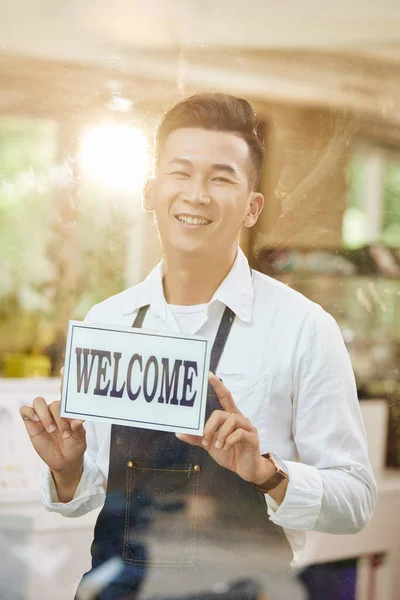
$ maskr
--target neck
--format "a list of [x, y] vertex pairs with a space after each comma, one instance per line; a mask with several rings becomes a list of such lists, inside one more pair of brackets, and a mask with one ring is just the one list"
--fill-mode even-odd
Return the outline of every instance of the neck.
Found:
[[185, 306], [203, 304], [210, 302], [214, 294], [228, 274], [235, 260], [238, 249], [236, 245], [231, 251], [220, 257], [214, 256], [210, 261], [203, 258], [179, 255], [179, 256], [164, 255], [164, 271], [163, 284], [166, 301], [170, 304], [180, 305]]

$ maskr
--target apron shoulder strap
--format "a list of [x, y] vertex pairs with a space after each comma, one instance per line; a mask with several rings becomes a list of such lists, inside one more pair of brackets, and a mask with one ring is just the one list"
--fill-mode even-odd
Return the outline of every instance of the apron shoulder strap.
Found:
[[[210, 370], [215, 374], [217, 369], [229, 335], [235, 316], [234, 312], [229, 307], [225, 307], [223, 315], [221, 319], [214, 343], [212, 349], [210, 363]], [[140, 308], [132, 325], [133, 328], [141, 328], [150, 305], [147, 305]]]
[[222, 317], [219, 326], [212, 349], [210, 363], [210, 371], [215, 374], [217, 369], [229, 335], [235, 316], [234, 312], [230, 308], [226, 306]]
[[132, 325], [133, 328], [141, 328], [143, 324], [146, 314], [149, 308], [149, 304], [145, 306], [141, 307], [138, 312]]

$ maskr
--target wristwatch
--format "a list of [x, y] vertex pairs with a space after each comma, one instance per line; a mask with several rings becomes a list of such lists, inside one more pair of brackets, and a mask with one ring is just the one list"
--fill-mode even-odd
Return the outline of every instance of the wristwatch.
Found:
[[276, 473], [264, 483], [260, 485], [252, 484], [254, 488], [261, 492], [266, 493], [275, 488], [283, 481], [288, 479], [288, 473], [286, 469], [285, 465], [281, 459], [276, 455], [272, 453], [267, 453], [262, 455], [265, 459], [266, 458], [271, 461], [276, 469]]

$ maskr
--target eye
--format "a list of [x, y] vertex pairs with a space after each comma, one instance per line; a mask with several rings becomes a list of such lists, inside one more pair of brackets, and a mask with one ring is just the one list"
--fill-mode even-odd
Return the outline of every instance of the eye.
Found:
[[228, 183], [232, 183], [232, 181], [224, 177], [216, 177], [211, 181], [217, 182]]
[[174, 171], [168, 174], [179, 178], [185, 178], [190, 177], [190, 174], [186, 172], [182, 171]]

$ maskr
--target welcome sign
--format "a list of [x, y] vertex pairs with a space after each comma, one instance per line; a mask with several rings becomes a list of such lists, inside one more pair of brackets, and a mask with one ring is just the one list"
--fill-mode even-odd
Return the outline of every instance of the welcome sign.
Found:
[[151, 331], [128, 327], [113, 327], [84, 322], [70, 321], [67, 341], [61, 407], [61, 417], [98, 421], [158, 430], [199, 435], [203, 433], [207, 394], [210, 353], [208, 340], [203, 337]]

